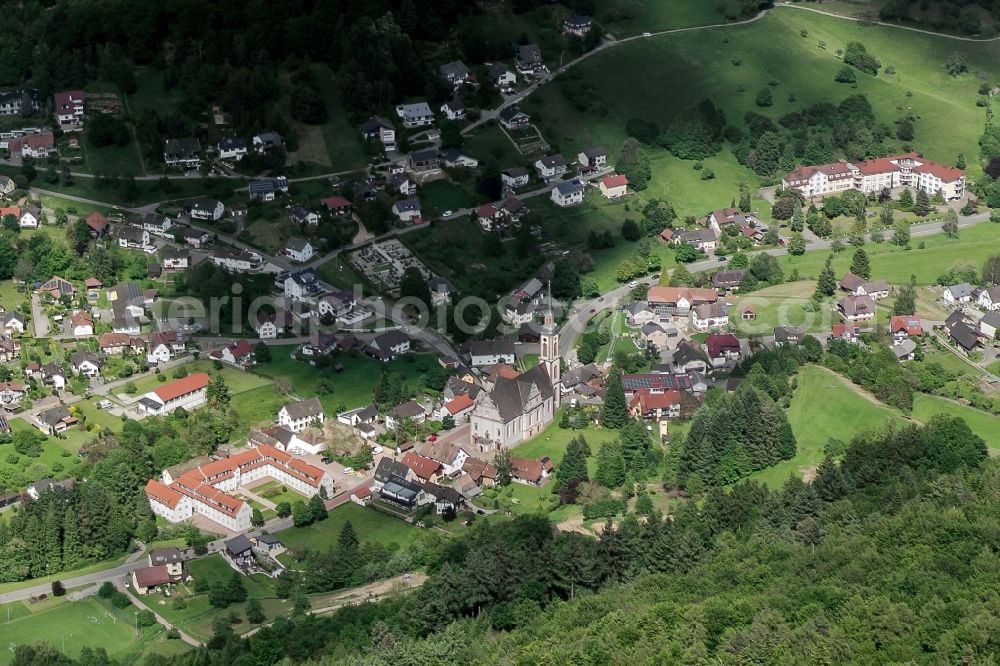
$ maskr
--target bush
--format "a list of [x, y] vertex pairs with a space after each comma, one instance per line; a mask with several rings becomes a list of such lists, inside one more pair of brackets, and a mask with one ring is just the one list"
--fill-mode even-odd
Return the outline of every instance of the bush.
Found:
[[588, 504], [583, 507], [583, 517], [588, 520], [593, 519], [613, 517], [625, 512], [625, 501], [611, 497], [596, 500]]

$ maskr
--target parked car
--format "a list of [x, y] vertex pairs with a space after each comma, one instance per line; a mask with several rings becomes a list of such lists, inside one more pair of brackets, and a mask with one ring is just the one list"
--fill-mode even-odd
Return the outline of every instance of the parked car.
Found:
[[99, 409], [106, 410], [112, 408], [112, 402], [106, 399], [98, 402], [96, 406]]
[[343, 473], [346, 474], [352, 474], [355, 470], [351, 467], [344, 467], [343, 469]]

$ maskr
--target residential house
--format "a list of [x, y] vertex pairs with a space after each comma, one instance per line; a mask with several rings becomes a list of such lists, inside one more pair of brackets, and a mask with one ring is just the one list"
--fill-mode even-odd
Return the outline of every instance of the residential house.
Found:
[[403, 121], [403, 126], [408, 129], [416, 127], [431, 125], [434, 123], [434, 115], [430, 108], [426, 102], [397, 105], [395, 109], [397, 114]]
[[616, 175], [609, 175], [602, 178], [599, 182], [599, 189], [604, 197], [608, 199], [620, 199], [625, 197], [627, 193], [628, 180], [626, 176], [622, 174]]
[[454, 515], [457, 509], [465, 503], [464, 496], [453, 488], [442, 486], [438, 484], [430, 482], [422, 482], [420, 485], [423, 490], [426, 497], [434, 502], [435, 512], [436, 515]]
[[443, 104], [440, 108], [440, 112], [449, 120], [456, 120], [463, 119], [465, 116], [466, 108], [464, 103], [458, 98], [453, 98]]
[[[332, 214], [336, 216], [347, 216], [351, 214], [353, 209], [353, 203], [346, 198], [339, 196], [332, 196], [320, 200], [320, 203]], [[318, 217], [314, 223], [310, 217], [305, 220], [308, 224], [318, 224]]]
[[74, 373], [78, 375], [93, 378], [99, 376], [101, 372], [102, 360], [98, 353], [83, 351], [77, 351], [70, 355], [70, 363]]
[[515, 345], [513, 340], [501, 339], [493, 340], [474, 340], [466, 343], [466, 357], [473, 368], [491, 366], [501, 362], [512, 366], [515, 362], [516, 356]]
[[209, 358], [216, 360], [229, 365], [245, 368], [251, 367], [254, 363], [253, 353], [253, 349], [247, 340], [241, 339], [228, 345], [213, 351], [209, 354]]
[[16, 190], [16, 183], [9, 176], [0, 176], [0, 198], [5, 197]]
[[153, 235], [163, 237], [167, 236], [172, 224], [170, 218], [154, 212], [148, 212], [141, 219], [141, 224], [143, 229]]
[[370, 141], [378, 141], [386, 151], [394, 151], [396, 148], [396, 131], [392, 122], [380, 116], [372, 116], [365, 123], [360, 124], [359, 129], [363, 138]]
[[850, 295], [840, 300], [837, 305], [838, 309], [844, 318], [850, 322], [869, 321], [875, 318], [876, 314], [876, 306], [874, 300], [868, 295], [860, 296]]
[[534, 166], [543, 182], [548, 183], [561, 177], [567, 170], [567, 164], [565, 158], [560, 154], [555, 154], [542, 157], [534, 162]]
[[515, 104], [503, 108], [498, 115], [498, 120], [503, 127], [509, 130], [512, 130], [527, 126], [531, 121], [530, 116], [524, 112]]
[[216, 146], [220, 158], [224, 160], [230, 160], [239, 161], [248, 154], [247, 142], [241, 138], [225, 138], [218, 141]]
[[7, 406], [14, 405], [20, 402], [25, 393], [26, 389], [22, 384], [13, 382], [0, 382], [0, 404]]
[[397, 357], [410, 351], [411, 344], [408, 336], [400, 330], [395, 329], [384, 332], [375, 337], [365, 348], [365, 353], [370, 356], [384, 362], [390, 361]]
[[982, 346], [982, 340], [979, 336], [974, 328], [964, 321], [959, 321], [950, 327], [949, 333], [952, 341], [967, 353], [972, 351], [977, 348]]
[[943, 300], [950, 305], [955, 306], [972, 301], [973, 286], [966, 282], [961, 283], [945, 287], [943, 291]]
[[314, 270], [307, 268], [291, 274], [284, 279], [284, 295], [293, 300], [302, 300], [315, 295], [321, 291], [321, 287], [318, 276]]
[[677, 374], [687, 374], [692, 372], [703, 373], [707, 372], [709, 365], [709, 359], [706, 353], [697, 342], [688, 340], [681, 340], [672, 354], [670, 358], [670, 365], [671, 371]]
[[53, 436], [63, 432], [77, 423], [78, 419], [72, 415], [66, 406], [61, 404], [55, 407], [42, 411], [35, 416], [35, 421], [36, 425], [43, 434]]
[[164, 163], [168, 166], [172, 166], [183, 167], [189, 169], [196, 169], [200, 167], [201, 163], [201, 145], [199, 140], [196, 138], [187, 137], [189, 138], [169, 139], [165, 142], [163, 154]]
[[17, 311], [11, 310], [4, 315], [3, 320], [3, 327], [5, 335], [22, 335], [26, 329], [26, 322], [24, 317]]
[[266, 202], [274, 201], [279, 192], [284, 193], [288, 193], [288, 183], [287, 178], [283, 176], [279, 177], [253, 180], [249, 183], [248, 190], [250, 199], [259, 199]]
[[1000, 285], [985, 288], [979, 293], [977, 301], [978, 306], [987, 311], [991, 311], [1000, 310]]
[[172, 271], [185, 270], [190, 267], [190, 255], [189, 251], [182, 249], [175, 250], [173, 249], [167, 249], [163, 251], [162, 260], [162, 265], [164, 270]]
[[920, 319], [914, 315], [895, 315], [890, 318], [889, 333], [896, 344], [911, 337], [920, 337], [923, 333]]
[[591, 171], [595, 171], [607, 167], [607, 152], [605, 148], [601, 147], [593, 147], [580, 152], [577, 156], [577, 160], [582, 170]]
[[108, 355], [120, 355], [128, 351], [136, 354], [140, 353], [144, 350], [146, 342], [140, 338], [135, 338], [127, 334], [109, 332], [101, 334], [98, 339], [98, 347], [103, 354]]
[[74, 337], [90, 336], [94, 334], [94, 323], [92, 315], [87, 310], [79, 310], [73, 314], [71, 321], [71, 326]]
[[854, 344], [859, 342], [861, 333], [860, 328], [856, 324], [840, 323], [832, 324], [830, 340], [837, 340]]
[[584, 186], [582, 182], [576, 180], [572, 181], [568, 181], [557, 184], [551, 191], [550, 197], [557, 206], [566, 207], [582, 203], [584, 199]]
[[343, 290], [336, 290], [327, 293], [320, 298], [317, 303], [317, 308], [320, 316], [323, 317], [328, 315], [337, 318], [341, 317], [351, 312], [356, 305], [356, 300], [354, 292]]
[[416, 182], [405, 173], [399, 173], [390, 175], [386, 182], [386, 190], [400, 194], [406, 197], [415, 195], [417, 186]]
[[174, 234], [175, 239], [188, 245], [196, 249], [199, 249], [209, 244], [213, 238], [209, 232], [189, 227], [184, 227], [180, 229], [175, 229]]
[[419, 403], [415, 400], [409, 400], [393, 408], [385, 417], [385, 425], [388, 430], [393, 430], [405, 419], [409, 419], [415, 423], [423, 423], [427, 416], [427, 410]]
[[739, 339], [734, 334], [709, 334], [706, 340], [706, 348], [711, 363], [713, 367], [724, 367], [732, 365], [739, 361], [741, 354], [741, 344]]
[[419, 198], [413, 197], [394, 202], [392, 206], [392, 212], [401, 222], [411, 222], [419, 225], [421, 218], [421, 204]]
[[85, 93], [80, 90], [68, 90], [54, 93], [54, 112], [57, 123], [63, 132], [75, 131], [81, 128], [84, 120]]
[[[651, 349], [660, 350], [666, 349], [670, 346], [669, 341], [670, 337], [667, 330], [662, 326], [654, 321], [650, 321], [641, 327], [640, 332], [646, 343], [646, 347]], [[679, 334], [675, 327], [671, 326], [669, 327], [673, 332], [675, 337]]]
[[11, 140], [8, 145], [8, 149], [11, 155], [19, 155], [23, 158], [44, 159], [56, 152], [55, 140], [52, 132], [44, 132], [40, 133], [27, 135]]
[[643, 326], [658, 319], [658, 317], [649, 306], [646, 302], [636, 301], [629, 304], [625, 309], [627, 313], [628, 325], [634, 328], [638, 328]]
[[676, 389], [671, 389], [655, 392], [648, 389], [639, 389], [629, 398], [628, 409], [632, 417], [652, 421], [660, 421], [678, 418], [681, 414], [681, 392]]
[[440, 158], [436, 149], [432, 148], [413, 152], [408, 159], [408, 167], [416, 174], [420, 174], [438, 171], [440, 170]]
[[220, 249], [215, 251], [212, 256], [212, 260], [215, 264], [232, 271], [239, 272], [245, 272], [255, 270], [262, 264], [263, 260], [262, 256], [258, 253], [244, 249], [230, 250], [224, 250]]
[[303, 263], [310, 261], [314, 255], [314, 250], [310, 242], [306, 239], [292, 236], [287, 240], [285, 248], [285, 254], [292, 260], [296, 262]]
[[205, 198], [199, 198], [186, 203], [185, 207], [192, 219], [211, 221], [218, 221], [225, 215], [225, 206], [219, 201], [215, 199]]
[[677, 314], [688, 315], [693, 307], [699, 305], [716, 303], [718, 299], [718, 292], [713, 289], [686, 287], [674, 287], [654, 286], [649, 289], [647, 295], [647, 301], [650, 308], [661, 317]]
[[436, 277], [428, 280], [427, 283], [433, 305], [442, 305], [451, 301], [453, 296], [456, 292], [456, 289], [448, 279], [443, 277]]
[[18, 226], [23, 229], [35, 229], [39, 227], [42, 217], [41, 209], [38, 206], [32, 205], [21, 209], [18, 219]]
[[744, 270], [735, 269], [737, 270], [724, 270], [718, 271], [712, 274], [710, 280], [715, 289], [726, 292], [738, 290], [745, 274]]
[[434, 483], [441, 479], [442, 475], [442, 467], [440, 463], [420, 455], [412, 451], [408, 451], [401, 457], [401, 462], [413, 471], [417, 481], [425, 483], [429, 482]]
[[839, 285], [842, 290], [846, 291], [855, 296], [868, 296], [874, 300], [878, 300], [889, 296], [889, 288], [887, 283], [883, 280], [874, 281], [866, 280], [849, 272], [841, 279]]
[[512, 167], [501, 172], [501, 181], [505, 189], [514, 190], [528, 184], [530, 179], [529, 171], [523, 167]]
[[8, 363], [19, 358], [21, 349], [21, 341], [8, 335], [3, 335], [0, 339], [0, 363]]
[[394, 480], [402, 480], [410, 482], [416, 479], [414, 472], [406, 465], [389, 457], [383, 457], [376, 467], [372, 484], [372, 488], [377, 491], [384, 485]]
[[714, 251], [717, 245], [717, 239], [714, 231], [710, 229], [696, 229], [694, 230], [682, 230], [674, 233], [672, 241], [674, 245], [691, 244], [697, 251], [708, 253]]
[[529, 300], [510, 300], [505, 306], [501, 314], [502, 318], [507, 322], [515, 326], [522, 326], [528, 324], [534, 320], [536, 309], [536, 304]]
[[756, 218], [748, 213], [744, 213], [735, 208], [725, 208], [713, 211], [704, 219], [703, 224], [717, 231], [721, 231], [725, 226], [735, 225], [739, 227], [746, 227], [752, 223], [756, 224]]
[[98, 211], [93, 211], [86, 217], [85, 222], [89, 228], [89, 232], [92, 237], [100, 237], [105, 233], [109, 226], [108, 220]]
[[462, 61], [453, 61], [439, 67], [439, 75], [447, 82], [456, 88], [464, 84], [475, 82], [475, 78], [467, 66]]
[[978, 326], [979, 333], [989, 340], [993, 340], [997, 338], [997, 334], [1000, 329], [1000, 311], [995, 310], [987, 312], [979, 321]]
[[773, 333], [774, 341], [777, 346], [793, 346], [798, 345], [804, 335], [803, 327], [795, 326], [779, 326], [774, 329]]
[[546, 479], [550, 476], [553, 471], [553, 465], [551, 460], [547, 455], [538, 460], [516, 457], [510, 457], [511, 477], [514, 482], [532, 486], [541, 486]]
[[44, 478], [30, 484], [26, 487], [25, 495], [33, 501], [39, 500], [44, 493], [48, 491], [69, 490], [75, 486], [75, 480], [71, 477], [60, 481], [50, 478]]
[[698, 305], [691, 309], [690, 317], [692, 325], [696, 330], [705, 331], [715, 328], [720, 328], [728, 326], [729, 322], [728, 308], [725, 303], [715, 303]]
[[478, 159], [456, 148], [449, 148], [441, 152], [440, 157], [446, 167], [451, 168], [476, 168], [479, 162]]
[[41, 294], [50, 296], [54, 300], [58, 300], [64, 297], [72, 298], [76, 292], [75, 287], [68, 281], [56, 275], [46, 281], [36, 290]]
[[37, 88], [22, 87], [17, 89], [0, 92], [0, 115], [11, 116], [19, 116], [27, 113], [29, 114], [41, 110], [45, 104], [45, 99]]
[[913, 340], [907, 339], [903, 339], [903, 340], [893, 345], [892, 349], [898, 361], [906, 361], [914, 359], [917, 346]]
[[339, 347], [339, 342], [337, 336], [331, 333], [323, 332], [319, 332], [311, 337], [310, 341], [304, 344], [301, 348], [302, 354], [307, 357], [312, 356], [325, 356]]
[[149, 232], [141, 227], [132, 225], [125, 225], [120, 229], [118, 237], [118, 243], [120, 247], [131, 249], [143, 249], [150, 246], [150, 236]]
[[467, 475], [481, 488], [490, 488], [495, 486], [497, 478], [497, 468], [491, 463], [478, 458], [468, 457], [463, 464], [462, 468], [462, 472]]
[[272, 131], [267, 131], [252, 137], [252, 145], [255, 150], [260, 153], [267, 153], [273, 150], [284, 146], [284, 140], [283, 136], [276, 132]]
[[325, 412], [317, 397], [313, 397], [281, 407], [277, 415], [277, 424], [297, 433], [317, 423], [321, 424], [325, 423]]
[[181, 331], [158, 331], [150, 334], [145, 346], [147, 364], [156, 365], [167, 362], [179, 355], [185, 353], [187, 339]]
[[541, 55], [540, 49], [537, 44], [525, 44], [516, 46], [515, 59], [516, 70], [523, 75], [528, 76], [534, 76], [548, 72]]
[[592, 18], [588, 16], [578, 15], [573, 15], [563, 20], [562, 25], [562, 33], [578, 37], [584, 37], [590, 31], [592, 24]]
[[517, 76], [506, 64], [498, 62], [486, 64], [487, 75], [497, 88], [504, 90], [510, 89], [517, 80]]

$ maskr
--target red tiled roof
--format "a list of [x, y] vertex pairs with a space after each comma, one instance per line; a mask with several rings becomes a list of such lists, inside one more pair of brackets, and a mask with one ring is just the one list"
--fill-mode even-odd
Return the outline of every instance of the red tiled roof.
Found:
[[193, 392], [207, 387], [209, 383], [209, 377], [207, 373], [201, 372], [176, 380], [158, 388], [154, 392], [160, 400], [165, 403]]
[[472, 407], [474, 401], [466, 394], [462, 394], [445, 405], [445, 408], [452, 416]]
[[99, 233], [107, 227], [108, 223], [107, 219], [100, 213], [96, 211], [94, 211], [87, 216], [86, 223], [90, 228]]
[[353, 206], [352, 202], [345, 198], [340, 196], [332, 196], [321, 200], [320, 203], [330, 210]]
[[918, 336], [922, 335], [922, 327], [920, 319], [913, 315], [893, 315], [890, 320], [890, 331], [894, 333], [900, 331], [905, 331], [908, 336]]
[[402, 463], [414, 471], [417, 476], [422, 479], [429, 479], [441, 469], [440, 463], [419, 455], [409, 450], [401, 459]]
[[94, 277], [86, 279], [84, 283], [86, 288], [90, 289], [91, 288], [99, 288], [104, 285], [101, 281]]
[[497, 211], [496, 207], [492, 204], [484, 204], [477, 209], [477, 216], [480, 218], [488, 218], [493, 219], [496, 215]]
[[511, 472], [514, 477], [534, 483], [538, 483], [543, 478], [543, 471], [552, 469], [552, 465], [551, 461], [547, 456], [541, 460], [535, 460], [524, 458], [520, 458], [510, 457]]
[[93, 326], [93, 319], [90, 313], [83, 310], [81, 310], [73, 315], [71, 322], [74, 327], [79, 326], [88, 325]]
[[174, 578], [168, 573], [167, 564], [141, 568], [134, 571], [136, 583], [140, 588], [149, 588], [174, 582]]
[[624, 174], [620, 174], [616, 175], [605, 176], [601, 181], [605, 188], [612, 188], [624, 186], [627, 186], [628, 180]]
[[740, 341], [734, 334], [710, 334], [706, 340], [706, 345], [708, 352], [710, 358], [716, 358], [721, 355], [723, 351], [732, 350], [740, 351]]
[[0, 219], [1, 219], [9, 215], [16, 217], [20, 217], [20, 208], [16, 207], [0, 207]]
[[676, 389], [671, 389], [661, 392], [653, 393], [648, 389], [640, 389], [631, 399], [629, 405], [631, 409], [638, 405], [642, 414], [656, 409], [665, 410], [674, 405], [680, 403], [680, 392]]
[[176, 507], [182, 496], [175, 490], [155, 480], [151, 479], [146, 483], [145, 491], [147, 496], [155, 500], [172, 508]]
[[683, 287], [654, 286], [649, 289], [647, 297], [648, 301], [652, 303], [676, 303], [683, 298], [690, 302], [699, 301], [713, 303], [718, 300], [718, 292], [714, 289]]

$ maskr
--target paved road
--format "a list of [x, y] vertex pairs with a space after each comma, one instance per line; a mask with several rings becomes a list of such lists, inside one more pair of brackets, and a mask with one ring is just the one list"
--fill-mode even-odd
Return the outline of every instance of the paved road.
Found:
[[844, 20], [864, 23], [868, 25], [877, 25], [950, 39], [969, 42], [989, 42], [1000, 40], [1000, 36], [989, 38], [983, 38], [952, 35], [944, 33], [897, 24], [844, 15], [791, 3], [792, 2], [782, 2], [776, 5], [776, 8], [785, 8], [802, 10]]

